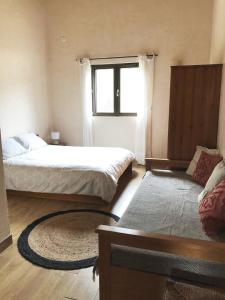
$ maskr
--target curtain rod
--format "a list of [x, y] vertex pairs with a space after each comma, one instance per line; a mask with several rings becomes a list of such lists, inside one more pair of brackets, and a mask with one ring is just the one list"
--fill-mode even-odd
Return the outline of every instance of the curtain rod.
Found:
[[[138, 58], [138, 55], [133, 55], [129, 56], [122, 56], [106, 57], [102, 57], [90, 58], [90, 61], [95, 60], [100, 60], [115, 59], [130, 58]], [[147, 54], [145, 55], [149, 58], [154, 56], [156, 57], [159, 55], [154, 53], [152, 54]], [[81, 58], [76, 58], [76, 61], [80, 61], [83, 59]]]

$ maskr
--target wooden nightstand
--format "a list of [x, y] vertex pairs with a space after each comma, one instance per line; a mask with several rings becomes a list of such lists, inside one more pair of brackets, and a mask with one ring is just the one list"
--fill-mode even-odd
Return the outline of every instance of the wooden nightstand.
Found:
[[60, 142], [57, 144], [52, 143], [54, 142], [49, 141], [48, 143], [49, 145], [62, 146], [66, 146], [66, 143], [64, 142]]

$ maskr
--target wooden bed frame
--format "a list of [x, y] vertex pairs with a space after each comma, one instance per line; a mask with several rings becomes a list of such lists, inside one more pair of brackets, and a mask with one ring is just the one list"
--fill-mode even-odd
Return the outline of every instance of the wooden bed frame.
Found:
[[[118, 266], [111, 265], [111, 249], [113, 244], [118, 245], [157, 251], [194, 258], [213, 261], [223, 263], [225, 263], [225, 243], [213, 242], [167, 235], [153, 233], [149, 233], [142, 231], [102, 225], [95, 231], [98, 233], [99, 241], [99, 271], [100, 293], [100, 300], [150, 300], [163, 300], [167, 277]], [[224, 290], [220, 289], [219, 290], [224, 292]]]
[[[75, 194], [68, 194], [48, 193], [41, 193], [31, 192], [12, 190], [7, 190], [7, 196], [25, 197], [28, 198], [39, 198], [53, 200], [73, 201], [78, 202], [90, 204], [103, 205], [105, 205], [107, 202], [96, 196], [83, 195]], [[124, 172], [119, 179], [118, 184], [120, 184], [121, 180], [126, 176], [131, 176], [132, 174], [132, 163], [130, 163], [126, 170]]]
[[[99, 270], [100, 300], [147, 300], [151, 299], [156, 300], [163, 300], [165, 288], [166, 287], [167, 277], [133, 269], [112, 265], [111, 261], [112, 253], [112, 245], [116, 245], [163, 252], [178, 255], [207, 260], [212, 260], [225, 263], [225, 243], [214, 242], [174, 236], [146, 232], [142, 231], [110, 226], [102, 226], [96, 229], [99, 239], [99, 259], [98, 264]], [[146, 158], [146, 170], [158, 169], [168, 169], [185, 170], [191, 162], [187, 161], [153, 158]]]
[[145, 163], [146, 161], [146, 169], [147, 171], [153, 169], [169, 169], [182, 170], [186, 170], [190, 163], [190, 161], [186, 160], [173, 160], [169, 159], [151, 158], [146, 158]]
[[[169, 114], [168, 147], [167, 159], [146, 158], [146, 169], [149, 170], [156, 168], [163, 169], [172, 169], [185, 170], [193, 156], [197, 145], [201, 145], [210, 148], [215, 148], [217, 144], [217, 137], [220, 95], [222, 71], [222, 65], [198, 65], [194, 66], [177, 66], [171, 67], [170, 104]], [[100, 292], [100, 300], [159, 300], [163, 299], [163, 293], [167, 278], [165, 277], [122, 267], [113, 266], [111, 262], [111, 244], [158, 251], [207, 260], [213, 260], [225, 263], [225, 243], [219, 243], [185, 238], [168, 235], [154, 234], [141, 231], [126, 229], [117, 227], [101, 226], [96, 230], [99, 236], [99, 270]]]

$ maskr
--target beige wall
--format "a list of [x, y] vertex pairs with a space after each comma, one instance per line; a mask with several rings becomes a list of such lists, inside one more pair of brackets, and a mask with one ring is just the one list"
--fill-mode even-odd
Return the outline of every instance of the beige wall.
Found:
[[[167, 152], [168, 111], [169, 103], [170, 69], [170, 65], [179, 63], [186, 64], [203, 64], [209, 62], [211, 34], [213, 0], [172, 0], [168, 1], [162, 0], [116, 0], [112, 1], [98, 0], [47, 0], [46, 5], [48, 17], [49, 40], [51, 63], [51, 98], [53, 110], [54, 128], [60, 130], [65, 139], [69, 144], [80, 145], [82, 142], [81, 103], [78, 92], [79, 88], [77, 68], [74, 60], [76, 56], [100, 56], [129, 55], [154, 51], [159, 54], [156, 65], [155, 86], [153, 105], [153, 156], [165, 157]], [[109, 118], [104, 123], [109, 132], [101, 132], [102, 143], [107, 145], [111, 136], [115, 136], [116, 132]], [[133, 120], [127, 122], [128, 131], [121, 130], [119, 139], [132, 136], [133, 128]], [[99, 132], [96, 128], [103, 128], [103, 122], [99, 118], [95, 124], [95, 135]]]
[[[211, 63], [225, 63], [225, 0], [215, 0], [214, 4], [213, 25], [212, 33], [211, 54]], [[223, 155], [225, 156], [225, 68], [223, 71], [223, 76], [221, 92], [220, 113], [219, 124], [218, 145]]]
[[1, 135], [0, 138], [0, 243], [6, 238], [8, 237], [10, 233], [9, 229], [8, 216], [8, 211], [6, 201], [6, 195], [4, 183], [3, 168], [2, 158], [1, 141]]
[[225, 58], [225, 1], [223, 0], [214, 0], [213, 18], [212, 25], [212, 31], [211, 52], [211, 62], [214, 63], [219, 63], [224, 62]]
[[[26, 131], [34, 131], [43, 136], [47, 135], [49, 128], [60, 130], [66, 142], [72, 145], [82, 145], [81, 101], [79, 95], [78, 67], [73, 59], [78, 56], [101, 56], [126, 55], [142, 53], [153, 51], [159, 53], [156, 64], [155, 84], [153, 104], [153, 156], [165, 157], [167, 150], [167, 141], [170, 73], [170, 65], [179, 63], [188, 64], [200, 64], [209, 62], [213, 0], [172, 0], [168, 1], [162, 0], [116, 0], [112, 1], [98, 0], [8, 0], [0, 0], [0, 32], [1, 36], [0, 51], [0, 125], [3, 137], [14, 135]], [[118, 121], [114, 118], [94, 118], [94, 137], [96, 145], [111, 146], [119, 145], [133, 149], [133, 134], [135, 126], [134, 118], [125, 118]], [[48, 62], [50, 62], [50, 72], [48, 77]], [[50, 100], [48, 104], [48, 95]]]
[[46, 46], [46, 38], [45, 11], [39, 0], [0, 0], [0, 82], [0, 126], [3, 138], [9, 136], [28, 131], [33, 131], [41, 135], [45, 136], [49, 127], [49, 119], [48, 96], [46, 60], [47, 59]]

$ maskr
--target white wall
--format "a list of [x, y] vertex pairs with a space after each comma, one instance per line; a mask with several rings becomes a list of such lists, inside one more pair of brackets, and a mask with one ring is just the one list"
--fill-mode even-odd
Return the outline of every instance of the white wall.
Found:
[[136, 118], [131, 116], [127, 117], [94, 117], [94, 140], [95, 146], [118, 147], [122, 147], [134, 151], [135, 147], [134, 142], [134, 138], [136, 127]]
[[[159, 157], [166, 157], [167, 149], [170, 73], [170, 65], [179, 63], [186, 64], [203, 64], [209, 62], [213, 0], [169, 0], [116, 0], [112, 1], [98, 0], [20, 0], [8, 1], [0, 0], [0, 33], [1, 37], [0, 50], [0, 125], [3, 137], [14, 135], [26, 131], [34, 131], [45, 137], [50, 129], [60, 130], [65, 141], [71, 145], [82, 145], [82, 136], [81, 101], [79, 94], [78, 68], [75, 62], [75, 56], [90, 56], [94, 57], [141, 54], [152, 51], [157, 52], [155, 81], [152, 116], [153, 146], [153, 155]], [[104, 118], [94, 119], [94, 137], [96, 145], [113, 146], [119, 145], [133, 150], [134, 118]], [[48, 74], [48, 63], [50, 70]]]
[[[98, 0], [73, 1], [69, 0], [45, 0], [48, 18], [50, 64], [51, 68], [51, 98], [53, 110], [53, 124], [56, 130], [60, 130], [67, 143], [71, 145], [82, 145], [81, 100], [79, 96], [79, 89], [78, 70], [74, 59], [78, 56], [89, 56], [94, 57], [142, 54], [151, 51], [156, 51], [160, 55], [156, 60], [155, 84], [153, 104], [153, 156], [158, 157], [166, 157], [167, 153], [168, 120], [169, 110], [170, 65], [179, 63], [186, 64], [203, 64], [209, 62], [211, 34], [213, 0], [172, 0], [168, 1], [162, 0], [116, 0], [112, 1]], [[132, 148], [134, 122], [131, 117], [122, 127], [122, 120], [99, 118], [95, 122], [94, 130], [95, 136], [95, 144], [100, 145], [116, 145], [119, 138], [127, 148]]]
[[7, 207], [6, 194], [4, 182], [3, 167], [2, 159], [1, 140], [1, 134], [0, 136], [0, 243], [6, 238], [10, 235], [9, 225], [8, 218], [8, 211]]
[[3, 138], [24, 132], [31, 131], [38, 133], [43, 136], [47, 134], [50, 124], [50, 115], [48, 102], [47, 61], [46, 36], [46, 32], [45, 11], [40, 1], [36, 0], [0, 0], [0, 96], [0, 126]]
[[[225, 0], [214, 0], [213, 26], [212, 31], [211, 54], [211, 63], [221, 63], [225, 64]], [[221, 90], [220, 109], [219, 125], [218, 136], [218, 146], [222, 153], [225, 157], [225, 66], [223, 66], [223, 77]]]

